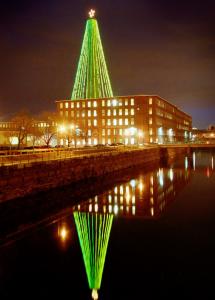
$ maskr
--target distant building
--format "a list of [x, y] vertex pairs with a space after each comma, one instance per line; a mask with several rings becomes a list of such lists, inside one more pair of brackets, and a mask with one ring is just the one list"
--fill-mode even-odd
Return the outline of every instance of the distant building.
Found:
[[67, 125], [77, 129], [79, 134], [73, 137], [72, 145], [77, 140], [78, 145], [82, 146], [86, 144], [90, 145], [103, 144], [122, 143], [127, 145], [131, 145], [147, 143], [156, 143], [161, 144], [165, 143], [186, 142], [191, 138], [192, 118], [172, 104], [158, 96], [150, 95], [137, 95], [133, 96], [126, 96], [98, 99], [68, 100], [62, 100], [56, 101], [58, 114], [64, 121]]

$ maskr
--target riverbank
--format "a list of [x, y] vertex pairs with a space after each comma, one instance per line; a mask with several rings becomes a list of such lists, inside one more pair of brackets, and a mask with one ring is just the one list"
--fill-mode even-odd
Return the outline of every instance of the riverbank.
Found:
[[2, 202], [48, 190], [58, 187], [68, 185], [75, 182], [105, 175], [117, 171], [137, 166], [138, 165], [145, 165], [156, 162], [173, 158], [182, 153], [190, 153], [190, 147], [172, 146], [168, 147], [154, 146], [155, 147], [133, 148], [124, 148], [116, 149], [112, 151], [93, 153], [85, 155], [84, 154], [77, 156], [45, 161], [33, 162], [1, 167], [0, 174], [0, 202]]

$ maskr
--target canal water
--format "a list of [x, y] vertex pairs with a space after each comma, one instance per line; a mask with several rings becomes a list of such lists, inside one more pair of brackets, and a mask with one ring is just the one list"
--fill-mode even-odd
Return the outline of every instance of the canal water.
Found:
[[[185, 299], [214, 299], [215, 257], [215, 174], [214, 169], [215, 151], [196, 151], [189, 156], [178, 157], [176, 161], [148, 168], [143, 167], [133, 170], [128, 170], [112, 175], [106, 180], [83, 184], [68, 190], [63, 189], [50, 194], [41, 194], [38, 203], [39, 209], [26, 208], [15, 203], [12, 208], [6, 206], [1, 208], [0, 255], [0, 299], [78, 299], [82, 300], [91, 299], [92, 289], [95, 300], [98, 292], [99, 299], [107, 300], [120, 299], [155, 299], [159, 298], [174, 299], [178, 298]], [[50, 204], [52, 198], [58, 209], [54, 211]], [[64, 203], [61, 208], [59, 203]]]

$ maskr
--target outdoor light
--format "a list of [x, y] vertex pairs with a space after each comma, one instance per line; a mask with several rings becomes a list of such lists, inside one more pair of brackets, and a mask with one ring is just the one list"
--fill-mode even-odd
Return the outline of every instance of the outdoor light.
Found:
[[66, 127], [64, 125], [60, 125], [59, 127], [59, 131], [62, 133], [64, 133], [66, 131]]
[[90, 18], [94, 18], [95, 16], [95, 10], [91, 9], [89, 12], [89, 16]]

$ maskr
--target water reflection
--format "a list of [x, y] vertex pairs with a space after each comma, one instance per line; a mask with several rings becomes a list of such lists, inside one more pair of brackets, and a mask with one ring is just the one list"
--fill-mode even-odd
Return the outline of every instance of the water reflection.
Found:
[[102, 277], [106, 255], [110, 233], [112, 225], [113, 218], [113, 214], [105, 213], [98, 213], [97, 208], [99, 204], [94, 204], [95, 212], [87, 212], [75, 211], [73, 213], [77, 230], [83, 258], [88, 280], [89, 287], [92, 291], [92, 297], [94, 300], [98, 299], [98, 290], [100, 289]]
[[113, 220], [113, 217], [148, 218], [155, 218], [159, 217], [161, 213], [174, 198], [179, 191], [187, 184], [190, 178], [190, 171], [183, 172], [183, 170], [160, 168], [158, 170], [141, 175], [126, 182], [118, 184], [111, 189], [88, 200], [73, 207], [73, 213], [77, 230], [85, 267], [88, 280], [89, 287], [92, 291], [92, 299], [98, 299], [98, 290], [100, 289], [104, 265], [105, 261], [109, 238]]
[[74, 210], [84, 212], [106, 214], [106, 213], [113, 214], [118, 217], [135, 217], [152, 218], [159, 217], [161, 213], [167, 205], [169, 203], [173, 200], [176, 195], [188, 182], [190, 178], [190, 171], [188, 168], [186, 172], [181, 170], [170, 168], [160, 168], [156, 171], [147, 173], [138, 177], [117, 185], [110, 190], [96, 196], [74, 207]]

